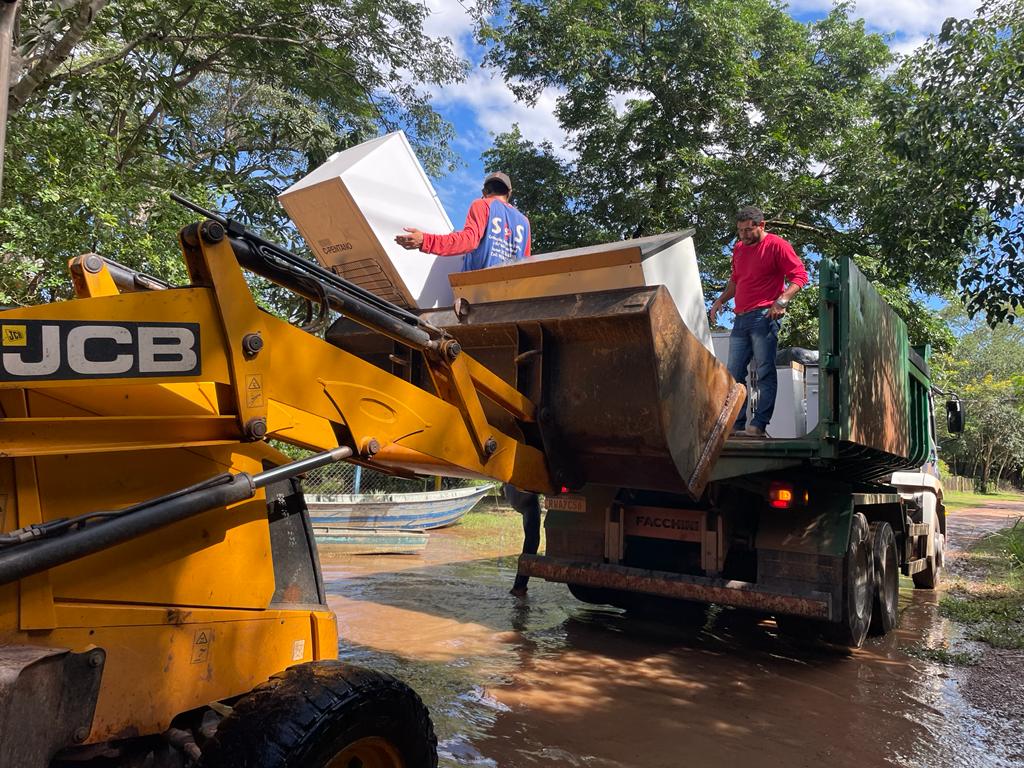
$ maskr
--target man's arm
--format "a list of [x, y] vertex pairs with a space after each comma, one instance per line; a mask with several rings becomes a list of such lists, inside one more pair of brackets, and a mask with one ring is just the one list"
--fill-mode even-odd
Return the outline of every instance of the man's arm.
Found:
[[717, 315], [721, 310], [723, 305], [735, 296], [735, 283], [732, 277], [730, 278], [722, 292], [718, 298], [713, 303], [709, 313], [709, 320], [711, 327], [716, 324]]
[[408, 250], [418, 249], [423, 252], [441, 256], [460, 256], [472, 251], [478, 246], [486, 231], [489, 208], [489, 203], [484, 199], [478, 199], [472, 203], [468, 212], [465, 225], [462, 230], [444, 235], [424, 233], [414, 228], [405, 228], [406, 235], [399, 235], [394, 239], [397, 243]]
[[786, 314], [788, 304], [809, 280], [806, 269], [790, 244], [782, 240], [783, 245], [778, 256], [778, 264], [788, 285], [773, 305], [769, 308], [768, 315], [770, 319], [777, 319]]

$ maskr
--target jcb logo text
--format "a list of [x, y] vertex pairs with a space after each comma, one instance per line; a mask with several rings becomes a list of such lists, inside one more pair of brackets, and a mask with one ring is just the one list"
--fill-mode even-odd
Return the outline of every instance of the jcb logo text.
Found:
[[195, 323], [116, 323], [81, 321], [53, 321], [21, 320], [0, 323], [0, 380], [72, 379], [114, 377], [150, 377], [191, 376], [201, 374], [199, 325]]

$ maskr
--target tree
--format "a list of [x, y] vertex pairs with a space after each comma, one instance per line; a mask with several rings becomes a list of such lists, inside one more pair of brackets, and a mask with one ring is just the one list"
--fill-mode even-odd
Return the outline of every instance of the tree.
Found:
[[933, 357], [933, 372], [937, 385], [944, 390], [956, 393], [964, 400], [967, 419], [964, 434], [959, 440], [951, 441], [945, 451], [947, 460], [961, 474], [975, 477], [982, 492], [988, 492], [991, 482], [1024, 469], [1024, 401], [1021, 374], [1024, 369], [1024, 328], [1013, 325], [1001, 325], [993, 329], [978, 318], [970, 319], [961, 306], [952, 303], [945, 312], [958, 338], [950, 352]]
[[[893, 60], [884, 40], [850, 18], [848, 5], [840, 5], [818, 23], [800, 24], [772, 0], [702, 0], [686, 3], [663, 0], [555, 0], [541, 4], [525, 0], [507, 0], [497, 26], [482, 28], [482, 37], [490, 43], [489, 61], [502, 69], [519, 97], [534, 101], [545, 87], [562, 89], [556, 112], [576, 157], [570, 176], [587, 180], [575, 202], [577, 216], [583, 211], [594, 223], [593, 231], [626, 238], [695, 226], [698, 253], [708, 288], [719, 288], [728, 277], [728, 246], [734, 237], [733, 213], [744, 203], [755, 202], [767, 212], [769, 228], [785, 236], [814, 265], [816, 256], [851, 256], [886, 293], [909, 322], [914, 339], [945, 343], [941, 332], [914, 298], [915, 291], [934, 292], [956, 287], [949, 270], [922, 270], [920, 252], [885, 251], [882, 236], [868, 222], [880, 178], [888, 178], [892, 163], [884, 148], [876, 112], [883, 90], [883, 75]], [[806, 339], [814, 330], [808, 326], [796, 335]]]
[[511, 131], [496, 136], [493, 147], [483, 153], [482, 159], [488, 171], [501, 170], [506, 172], [515, 180], [514, 199], [517, 206], [528, 213], [531, 223], [532, 251], [538, 253], [581, 246], [607, 238], [579, 202], [580, 189], [588, 183], [574, 174], [570, 163], [558, 157], [552, 144], [546, 140], [539, 145], [524, 139], [517, 124]]
[[413, 0], [327, 0], [320, 2], [269, 0], [137, 0], [109, 4], [104, 0], [67, 0], [51, 3], [27, 1], [23, 4], [11, 91], [7, 181], [0, 219], [0, 303], [25, 303], [67, 295], [64, 261], [89, 249], [166, 277], [179, 277], [175, 231], [194, 217], [167, 201], [167, 191], [177, 190], [234, 213], [284, 238], [292, 234], [274, 198], [278, 192], [336, 151], [387, 130], [404, 127], [430, 170], [451, 166], [450, 127], [432, 110], [425, 86], [450, 82], [463, 76], [466, 64], [453, 54], [450, 41], [423, 36], [426, 8]]
[[882, 116], [887, 148], [895, 159], [889, 195], [880, 195], [875, 215], [890, 235], [888, 250], [909, 249], [928, 256], [923, 268], [956, 272], [965, 259], [959, 282], [969, 313], [982, 312], [990, 322], [1013, 321], [1024, 308], [1024, 50], [1024, 0], [990, 0], [982, 4], [973, 19], [946, 19], [938, 36], [932, 38], [904, 63], [889, 81]]

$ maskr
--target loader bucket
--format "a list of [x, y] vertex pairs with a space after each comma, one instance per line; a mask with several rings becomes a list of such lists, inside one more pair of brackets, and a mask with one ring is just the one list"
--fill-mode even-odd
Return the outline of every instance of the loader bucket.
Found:
[[[744, 399], [744, 389], [685, 326], [666, 288], [655, 286], [477, 304], [458, 318], [452, 309], [425, 310], [422, 319], [446, 329], [474, 358], [539, 405], [537, 425], [518, 424], [498, 406], [484, 399], [485, 411], [492, 425], [508, 434], [521, 435], [544, 450], [554, 483], [574, 489], [590, 483], [700, 495]], [[342, 319], [328, 331], [327, 340], [336, 345], [430, 389], [427, 373], [395, 345]]]

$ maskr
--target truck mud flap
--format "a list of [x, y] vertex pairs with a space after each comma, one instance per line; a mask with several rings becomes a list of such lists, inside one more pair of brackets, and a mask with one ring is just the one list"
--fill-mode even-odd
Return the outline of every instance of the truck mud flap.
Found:
[[751, 583], [715, 578], [701, 577], [608, 564], [580, 562], [536, 555], [521, 555], [519, 561], [519, 573], [551, 581], [649, 594], [672, 598], [739, 607], [772, 613], [789, 614], [830, 621], [832, 615], [832, 598], [828, 593], [810, 591], [801, 594], [765, 589]]

